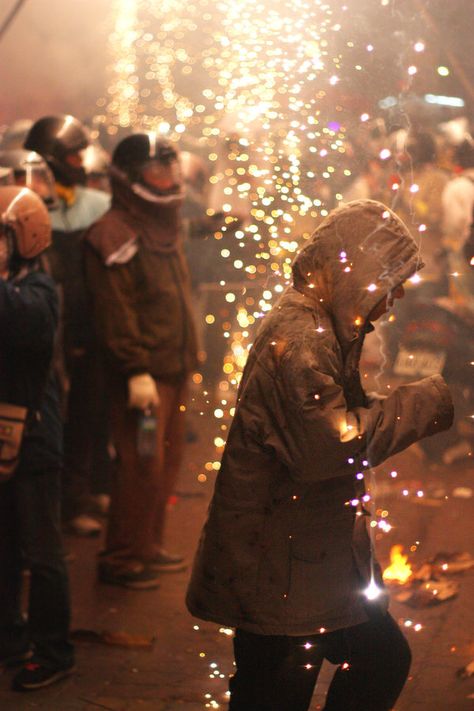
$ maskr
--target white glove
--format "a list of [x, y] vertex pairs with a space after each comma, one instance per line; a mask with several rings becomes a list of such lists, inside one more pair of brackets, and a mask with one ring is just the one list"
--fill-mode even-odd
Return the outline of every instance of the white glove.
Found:
[[144, 410], [151, 407], [155, 407], [159, 405], [159, 397], [155, 381], [149, 373], [142, 374], [131, 376], [128, 381], [128, 407]]

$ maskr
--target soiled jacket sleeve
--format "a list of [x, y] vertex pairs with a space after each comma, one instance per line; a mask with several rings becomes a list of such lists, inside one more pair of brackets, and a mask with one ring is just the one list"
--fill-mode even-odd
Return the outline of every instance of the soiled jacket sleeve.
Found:
[[150, 372], [150, 353], [143, 343], [137, 312], [134, 305], [135, 297], [134, 259], [124, 264], [118, 264], [106, 267], [91, 246], [85, 245], [85, 265], [87, 285], [92, 297], [94, 317], [98, 338], [114, 365], [127, 377], [136, 374]]
[[437, 375], [400, 386], [384, 399], [372, 400], [367, 407], [358, 407], [352, 410], [348, 409], [342, 388], [331, 375], [308, 365], [303, 371], [299, 369], [299, 378], [292, 368], [287, 374], [293, 373], [293, 380], [285, 383], [285, 371], [281, 375], [287, 394], [285, 420], [285, 462], [294, 477], [303, 480], [322, 480], [350, 473], [348, 463], [360, 466], [365, 459], [370, 466], [376, 466], [392, 455], [403, 450], [418, 440], [449, 428], [453, 418], [453, 408], [449, 391], [442, 377]]
[[35, 352], [52, 348], [53, 341], [58, 319], [58, 297], [53, 283], [48, 276], [38, 273], [29, 275], [17, 284], [0, 279], [0, 331], [2, 339], [7, 343], [10, 348], [27, 349]]

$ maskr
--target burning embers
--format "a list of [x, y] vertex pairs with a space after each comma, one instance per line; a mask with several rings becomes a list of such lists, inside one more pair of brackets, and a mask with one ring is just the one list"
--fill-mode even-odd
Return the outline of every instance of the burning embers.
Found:
[[395, 545], [391, 548], [390, 555], [390, 565], [383, 571], [383, 579], [388, 582], [397, 583], [401, 585], [407, 583], [413, 575], [412, 566], [407, 562], [409, 557], [403, 554], [403, 546], [399, 545]]
[[439, 553], [432, 559], [424, 563], [415, 571], [408, 561], [408, 556], [403, 554], [403, 545], [393, 545], [390, 554], [390, 564], [383, 573], [383, 579], [391, 587], [396, 589], [394, 597], [398, 601], [414, 607], [424, 607], [450, 600], [458, 594], [460, 584], [446, 576], [463, 572], [474, 567], [474, 558], [468, 553]]

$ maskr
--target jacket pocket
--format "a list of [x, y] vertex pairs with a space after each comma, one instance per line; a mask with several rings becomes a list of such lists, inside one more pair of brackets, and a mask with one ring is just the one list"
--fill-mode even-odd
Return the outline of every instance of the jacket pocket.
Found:
[[354, 518], [350, 511], [339, 514], [324, 522], [311, 522], [311, 510], [308, 514], [301, 512], [290, 541], [290, 580], [288, 594], [288, 601], [295, 617], [301, 619], [321, 619], [338, 617], [344, 615], [353, 603], [360, 585], [360, 579], [355, 562], [352, 549], [352, 541]]

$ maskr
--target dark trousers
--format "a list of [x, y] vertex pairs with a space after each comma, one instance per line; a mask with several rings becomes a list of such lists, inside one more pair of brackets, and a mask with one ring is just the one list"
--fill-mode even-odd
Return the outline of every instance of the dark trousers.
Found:
[[126, 381], [122, 378], [110, 382], [110, 427], [118, 459], [111, 492], [111, 504], [106, 541], [106, 549], [101, 555], [101, 565], [118, 572], [131, 570], [155, 557], [163, 544], [167, 502], [174, 490], [183, 454], [185, 426], [184, 407], [187, 395], [187, 384], [185, 379], [180, 379], [175, 382], [157, 382], [160, 403], [157, 413], [158, 420], [156, 454], [148, 459], [140, 458], [137, 447], [137, 432], [138, 412], [128, 407]]
[[331, 663], [340, 665], [335, 673], [328, 692], [324, 711], [388, 711], [392, 709], [403, 687], [409, 671], [411, 656], [408, 644], [394, 620], [388, 613], [377, 611], [368, 622], [330, 633], [297, 637], [256, 635], [237, 629], [234, 641], [234, 650], [237, 670], [230, 682], [231, 700], [229, 707], [230, 711], [307, 711], [310, 706], [314, 689], [323, 660], [328, 659]]
[[[66, 667], [73, 663], [73, 649], [68, 639], [70, 616], [70, 603], [68, 577], [64, 561], [60, 531], [60, 488], [59, 471], [25, 472], [20, 469], [9, 482], [0, 485], [0, 652], [4, 658], [33, 643], [35, 654], [42, 662], [56, 666]], [[27, 624], [21, 613], [21, 598], [24, 567], [30, 571], [30, 580]]]
[[103, 363], [98, 354], [92, 352], [68, 359], [68, 370], [70, 378], [70, 387], [67, 399], [67, 408], [64, 432], [63, 518], [67, 521], [87, 511], [91, 494], [110, 493], [111, 461], [108, 449], [109, 436], [108, 425], [108, 411], [105, 384], [105, 375]]

